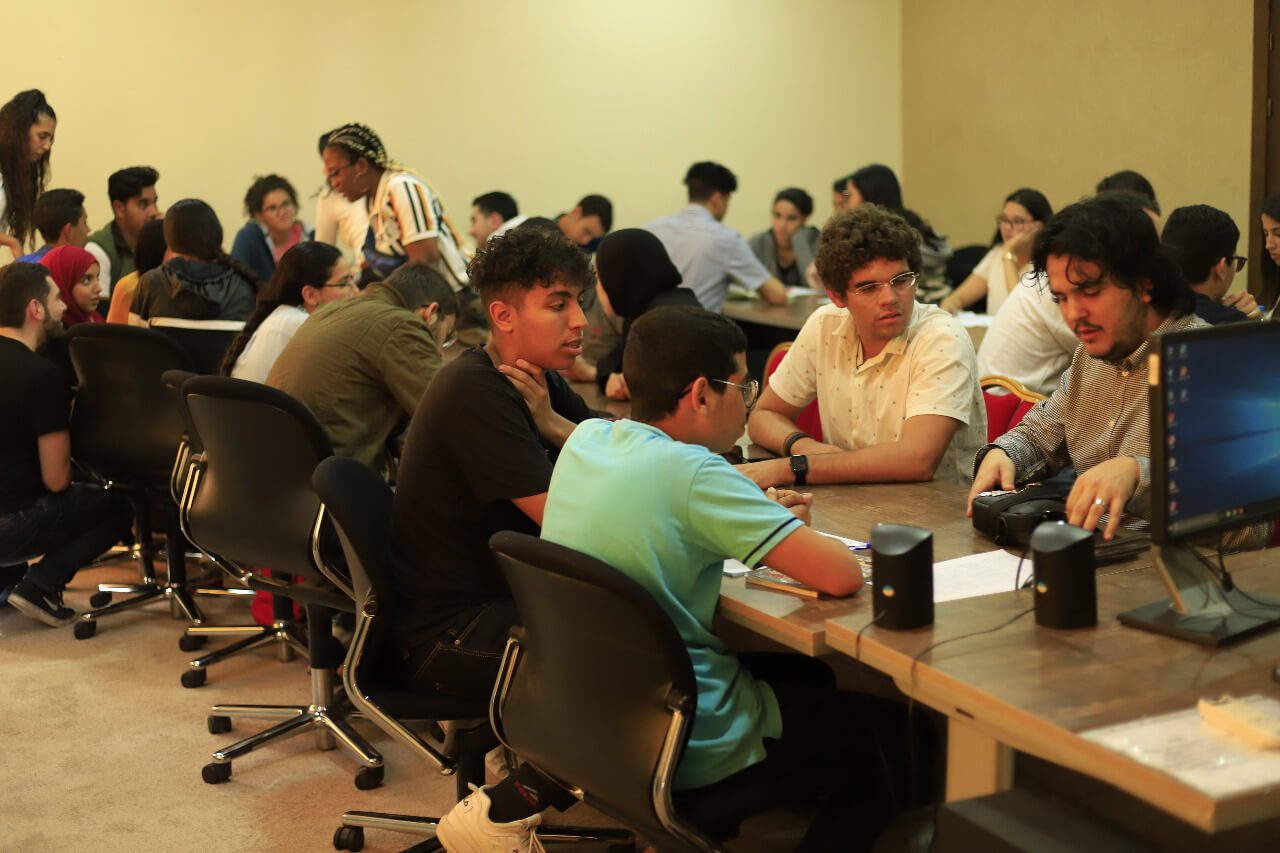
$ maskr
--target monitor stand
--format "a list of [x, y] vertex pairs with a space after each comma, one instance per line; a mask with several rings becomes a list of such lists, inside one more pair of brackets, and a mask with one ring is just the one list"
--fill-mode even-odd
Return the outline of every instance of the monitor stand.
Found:
[[1125, 625], [1212, 647], [1222, 646], [1275, 626], [1280, 626], [1280, 599], [1233, 590], [1224, 590], [1217, 579], [1188, 546], [1153, 545], [1150, 553], [1170, 594], [1170, 598], [1120, 613], [1117, 618]]

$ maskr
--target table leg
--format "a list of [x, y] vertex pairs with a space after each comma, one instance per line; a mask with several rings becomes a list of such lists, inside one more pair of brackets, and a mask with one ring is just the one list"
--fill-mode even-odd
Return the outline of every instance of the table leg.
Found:
[[946, 801], [951, 802], [996, 793], [1011, 788], [1013, 775], [1012, 750], [992, 737], [979, 731], [966, 721], [949, 717], [946, 786]]

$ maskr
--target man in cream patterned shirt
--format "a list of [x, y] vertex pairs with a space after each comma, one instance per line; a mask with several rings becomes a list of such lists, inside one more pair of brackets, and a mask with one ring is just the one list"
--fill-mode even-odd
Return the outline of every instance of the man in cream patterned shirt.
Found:
[[[772, 377], [748, 423], [751, 440], [784, 458], [744, 466], [741, 470], [761, 485], [942, 480], [968, 482], [972, 454], [986, 442], [986, 416], [971, 339], [962, 325], [942, 309], [914, 302], [920, 262], [919, 235], [899, 216], [872, 204], [839, 213], [823, 228], [815, 261], [832, 303], [811, 315]], [[817, 398], [824, 440], [818, 441], [796, 428], [795, 418]]]

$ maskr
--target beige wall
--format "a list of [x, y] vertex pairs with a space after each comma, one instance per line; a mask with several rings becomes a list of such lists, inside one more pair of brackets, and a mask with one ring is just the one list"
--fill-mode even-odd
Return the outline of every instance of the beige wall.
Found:
[[989, 242], [1002, 198], [1020, 186], [1042, 190], [1056, 209], [1090, 192], [1100, 177], [1123, 168], [1137, 169], [1152, 181], [1164, 212], [1186, 204], [1205, 203], [1227, 210], [1245, 235], [1256, 226], [1248, 209], [1253, 5], [1249, 0], [1076, 0], [1056, 3], [997, 0], [962, 4], [945, 0], [904, 0], [902, 6], [904, 171], [905, 199], [957, 245]]
[[875, 0], [631, 0], [456, 3], [409, 0], [270, 2], [227, 0], [201, 5], [142, 0], [70, 1], [57, 6], [57, 35], [49, 29], [50, 7], [28, 3], [5, 9], [6, 31], [32, 37], [7, 39], [0, 66], [7, 90], [41, 87], [59, 114], [51, 186], [75, 186], [89, 195], [90, 223], [96, 227], [110, 214], [104, 185], [110, 172], [124, 165], [147, 163], [161, 170], [160, 205], [191, 195], [207, 199], [222, 217], [227, 245], [243, 220], [240, 201], [253, 175], [276, 171], [295, 182], [310, 220], [321, 171], [315, 148], [318, 133], [348, 121], [363, 120], [380, 133], [391, 155], [429, 177], [460, 230], [465, 231], [471, 197], [496, 188], [510, 191], [526, 213], [555, 215], [589, 192], [604, 192], [615, 201], [615, 227], [641, 224], [684, 204], [683, 171], [696, 159], [716, 159], [737, 172], [740, 188], [726, 222], [745, 233], [766, 228], [772, 195], [786, 185], [800, 185], [815, 195], [818, 223], [829, 214], [832, 178], [873, 159], [901, 167], [902, 120], [900, 3]]

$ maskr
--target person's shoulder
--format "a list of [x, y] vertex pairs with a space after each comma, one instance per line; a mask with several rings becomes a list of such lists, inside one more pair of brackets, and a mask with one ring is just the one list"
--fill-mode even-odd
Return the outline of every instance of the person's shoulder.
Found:
[[922, 303], [918, 303], [914, 306], [912, 319], [908, 331], [908, 345], [915, 343], [919, 345], [940, 339], [957, 340], [968, 336], [968, 331], [959, 319], [935, 305]]
[[416, 187], [421, 188], [427, 194], [433, 194], [429, 186], [424, 180], [410, 172], [406, 171], [397, 171], [390, 174], [388, 178], [389, 187], [394, 190], [399, 189], [407, 190], [412, 187]]
[[9, 339], [0, 340], [0, 361], [10, 378], [19, 386], [34, 389], [65, 385], [64, 376], [61, 369], [48, 357], [38, 352], [33, 352], [20, 342]]

